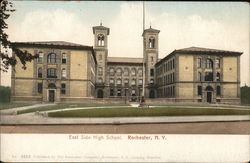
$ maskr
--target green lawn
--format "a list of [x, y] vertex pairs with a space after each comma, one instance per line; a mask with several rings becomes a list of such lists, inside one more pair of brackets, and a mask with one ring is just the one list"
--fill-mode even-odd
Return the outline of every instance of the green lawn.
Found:
[[7, 109], [15, 108], [20, 107], [32, 105], [33, 104], [21, 103], [0, 103], [0, 110]]
[[45, 111], [61, 109], [69, 108], [84, 107], [90, 107], [107, 106], [129, 106], [126, 104], [84, 104], [72, 103], [69, 103], [65, 104], [59, 104], [48, 106], [39, 107], [23, 110], [18, 111], [17, 114], [21, 114], [33, 112], [40, 111]]
[[201, 115], [250, 115], [250, 110], [232, 110], [226, 109], [204, 108], [177, 108], [171, 107], [173, 108], [166, 107], [144, 108], [136, 108], [129, 107], [125, 108], [114, 108], [92, 109], [87, 109], [77, 110], [63, 111], [47, 113], [49, 117], [128, 117], [149, 116], [182, 116]]

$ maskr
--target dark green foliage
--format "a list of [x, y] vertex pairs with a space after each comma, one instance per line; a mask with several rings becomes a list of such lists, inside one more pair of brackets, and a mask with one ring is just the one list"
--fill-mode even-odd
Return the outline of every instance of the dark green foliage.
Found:
[[6, 87], [0, 86], [0, 103], [5, 103], [10, 102], [11, 91], [10, 87]]
[[241, 88], [241, 104], [244, 104], [242, 105], [246, 104], [250, 104], [250, 87], [246, 86], [242, 87]]
[[112, 108], [92, 109], [72, 110], [66, 111], [52, 112], [48, 114], [51, 117], [104, 117], [126, 117], [155, 116], [190, 116], [211, 115], [250, 115], [250, 110], [225, 109], [203, 108], [168, 108], [164, 107], [150, 108], [133, 108], [129, 107], [131, 108]]

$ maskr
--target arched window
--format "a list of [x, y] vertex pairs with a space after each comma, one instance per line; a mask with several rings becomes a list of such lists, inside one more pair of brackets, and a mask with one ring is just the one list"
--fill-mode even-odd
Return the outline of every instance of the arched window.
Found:
[[38, 78], [42, 78], [42, 68], [40, 68], [42, 67], [38, 68]]
[[99, 34], [98, 37], [98, 46], [104, 46], [104, 35], [103, 34]]
[[150, 84], [153, 84], [154, 83], [154, 79], [150, 79]]
[[213, 67], [213, 61], [212, 60], [208, 58], [206, 61], [206, 68], [208, 69], [212, 69]]
[[149, 48], [155, 48], [155, 38], [151, 37], [150, 39], [149, 37]]
[[128, 68], [124, 68], [124, 76], [128, 76], [129, 74], [129, 69]]
[[136, 79], [132, 79], [131, 83], [132, 85], [136, 85]]
[[55, 90], [56, 86], [54, 83], [49, 83], [48, 86], [48, 88], [54, 88]]
[[141, 79], [138, 80], [138, 85], [142, 85], [143, 84], [143, 80]]
[[37, 61], [38, 63], [42, 63], [43, 62], [43, 58], [44, 54], [41, 52], [39, 52], [38, 55]]
[[132, 68], [131, 71], [132, 76], [136, 76], [136, 69], [134, 68]]
[[121, 85], [121, 79], [117, 79], [116, 83], [117, 85]]
[[143, 70], [142, 69], [138, 69], [138, 75], [141, 76], [143, 75]]
[[64, 67], [61, 72], [61, 74], [62, 78], [66, 78], [67, 75], [66, 70]]
[[119, 68], [116, 70], [116, 74], [119, 76], [123, 75], [122, 74], [122, 70], [123, 69]]
[[112, 78], [110, 78], [110, 83], [111, 85], [114, 84], [114, 79]]
[[48, 63], [56, 63], [56, 54], [54, 53], [52, 53], [48, 55], [47, 60]]
[[218, 71], [216, 74], [216, 81], [220, 81], [220, 73]]
[[114, 68], [110, 68], [109, 70], [110, 76], [114, 76]]
[[124, 79], [124, 82], [125, 86], [128, 86], [129, 82], [129, 79]]

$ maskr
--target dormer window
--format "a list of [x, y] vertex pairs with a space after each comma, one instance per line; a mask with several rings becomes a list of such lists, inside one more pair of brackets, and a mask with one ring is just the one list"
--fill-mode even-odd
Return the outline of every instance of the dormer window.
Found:
[[149, 40], [149, 48], [155, 48], [155, 38], [151, 37]]
[[104, 35], [103, 34], [99, 34], [98, 37], [98, 46], [104, 46]]

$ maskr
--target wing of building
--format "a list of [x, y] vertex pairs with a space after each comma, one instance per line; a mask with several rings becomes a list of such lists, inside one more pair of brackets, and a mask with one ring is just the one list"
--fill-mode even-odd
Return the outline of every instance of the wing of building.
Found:
[[18, 42], [12, 43], [17, 47], [39, 57], [35, 60], [27, 64], [27, 69], [23, 70], [19, 61], [12, 74], [12, 101], [19, 101], [50, 102], [89, 102], [89, 100], [99, 100], [104, 99], [109, 102], [134, 101], [138, 101], [143, 95], [143, 83], [145, 86], [144, 95], [148, 103], [164, 103], [173, 102], [196, 103], [200, 102], [207, 103], [240, 103], [240, 57], [242, 53], [240, 52], [193, 47], [175, 50], [164, 58], [158, 59], [159, 37], [160, 30], [150, 28], [143, 31], [143, 58], [108, 57], [108, 37], [110, 33], [110, 29], [101, 25], [93, 27], [94, 43], [94, 47], [61, 41], [37, 42]]

